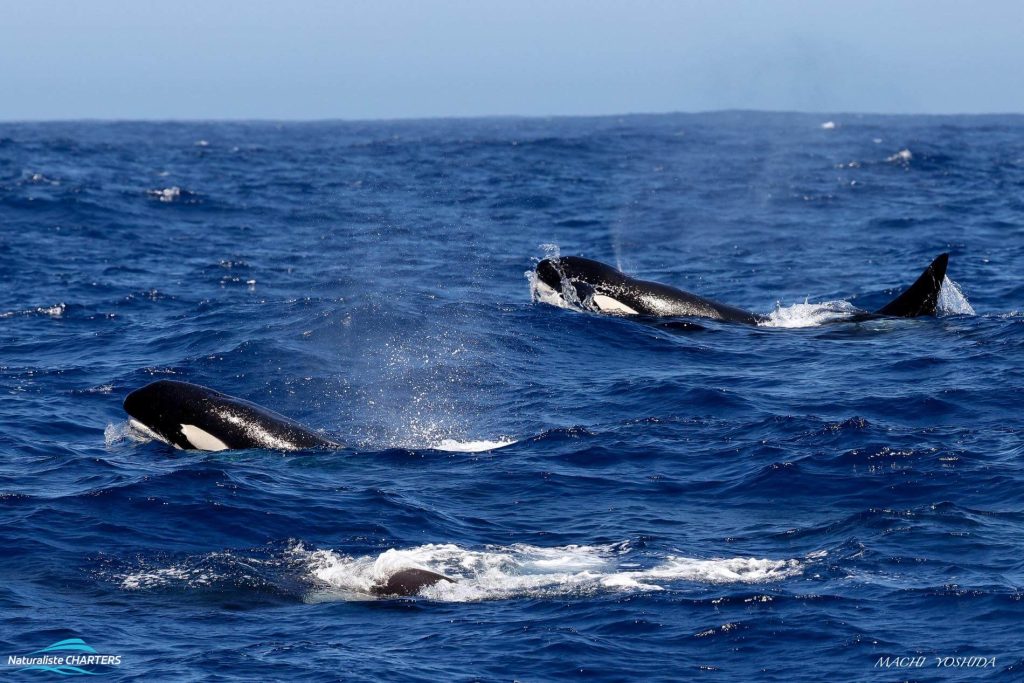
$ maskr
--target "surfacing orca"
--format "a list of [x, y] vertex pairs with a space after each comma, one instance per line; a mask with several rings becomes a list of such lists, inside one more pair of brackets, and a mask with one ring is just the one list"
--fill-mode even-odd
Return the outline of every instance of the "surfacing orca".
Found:
[[[641, 315], [659, 317], [693, 317], [714, 319], [755, 325], [770, 320], [767, 316], [719, 303], [668, 285], [633, 278], [604, 263], [576, 256], [542, 259], [535, 269], [534, 290], [541, 300], [556, 297], [564, 302], [568, 300], [588, 310], [615, 315]], [[894, 300], [873, 313], [864, 311], [845, 320], [858, 321], [882, 317], [913, 317], [935, 315], [939, 294], [948, 263], [948, 254], [943, 253], [932, 262], [915, 282]]]
[[374, 594], [384, 596], [411, 596], [416, 594], [423, 588], [442, 582], [455, 583], [455, 580], [439, 573], [424, 569], [416, 568], [409, 568], [395, 572], [385, 581], [374, 586], [371, 590]]
[[134, 427], [178, 448], [217, 451], [229, 449], [262, 448], [281, 450], [299, 450], [322, 447], [337, 448], [341, 445], [284, 416], [242, 399], [226, 395], [203, 386], [175, 380], [158, 380], [128, 394], [123, 405]]

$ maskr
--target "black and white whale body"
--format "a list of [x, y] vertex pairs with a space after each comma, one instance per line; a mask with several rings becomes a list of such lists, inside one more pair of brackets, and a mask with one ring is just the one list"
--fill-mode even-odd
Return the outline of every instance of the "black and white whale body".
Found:
[[[598, 312], [619, 315], [640, 315], [658, 317], [697, 317], [756, 325], [768, 321], [768, 317], [724, 304], [660, 283], [633, 278], [604, 263], [576, 256], [540, 260], [536, 268], [533, 286], [539, 298], [557, 297], [564, 302], [569, 297], [584, 308]], [[917, 280], [898, 297], [874, 313], [864, 311], [845, 320], [858, 321], [881, 317], [913, 317], [934, 315], [948, 260], [948, 253], [940, 255], [928, 266]]]
[[341, 445], [284, 416], [242, 399], [226, 395], [209, 388], [181, 381], [158, 380], [128, 394], [123, 405], [135, 427], [179, 448], [217, 451], [229, 449], [262, 448], [281, 450], [299, 450], [323, 447], [337, 448]]

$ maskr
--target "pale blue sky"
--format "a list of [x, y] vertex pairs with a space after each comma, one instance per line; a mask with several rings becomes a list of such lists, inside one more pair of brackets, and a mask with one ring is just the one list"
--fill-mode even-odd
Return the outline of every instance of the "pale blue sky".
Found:
[[954, 113], [1024, 112], [1024, 0], [857, 0], [710, 0], [705, 2], [654, 0], [521, 0], [517, 1], [309, 0], [0, 0], [0, 119], [365, 118], [502, 115], [558, 115], [711, 110], [732, 108], [837, 112]]

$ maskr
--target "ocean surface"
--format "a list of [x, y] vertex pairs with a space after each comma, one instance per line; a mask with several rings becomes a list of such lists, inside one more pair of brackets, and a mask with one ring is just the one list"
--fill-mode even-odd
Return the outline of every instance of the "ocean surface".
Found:
[[[120, 663], [79, 667], [118, 680], [843, 680], [1024, 680], [1024, 369], [1024, 117], [906, 117], [727, 113], [701, 115], [314, 123], [7, 123], [0, 130], [0, 671], [12, 680], [58, 680], [61, 674], [8, 663], [73, 637]], [[134, 432], [120, 404], [129, 391], [161, 377], [195, 382], [259, 403], [346, 442], [341, 451], [179, 451]], [[534, 302], [528, 274], [540, 258], [557, 253], [600, 259], [633, 274], [772, 316], [761, 327], [712, 322], [688, 332]], [[841, 322], [843, 308], [879, 308], [946, 250], [951, 258], [938, 318]], [[457, 580], [406, 598], [376, 598], [372, 585], [403, 566], [431, 568]]]

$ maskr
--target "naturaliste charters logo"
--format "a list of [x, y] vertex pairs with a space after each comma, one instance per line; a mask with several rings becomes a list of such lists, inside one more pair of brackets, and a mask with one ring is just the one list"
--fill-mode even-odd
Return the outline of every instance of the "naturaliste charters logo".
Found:
[[72, 675], [101, 675], [108, 671], [98, 671], [93, 667], [117, 667], [121, 665], [121, 655], [101, 655], [92, 647], [79, 638], [71, 638], [53, 643], [47, 647], [23, 656], [9, 654], [6, 665], [20, 667], [19, 671], [41, 671], [54, 673], [65, 676]]

